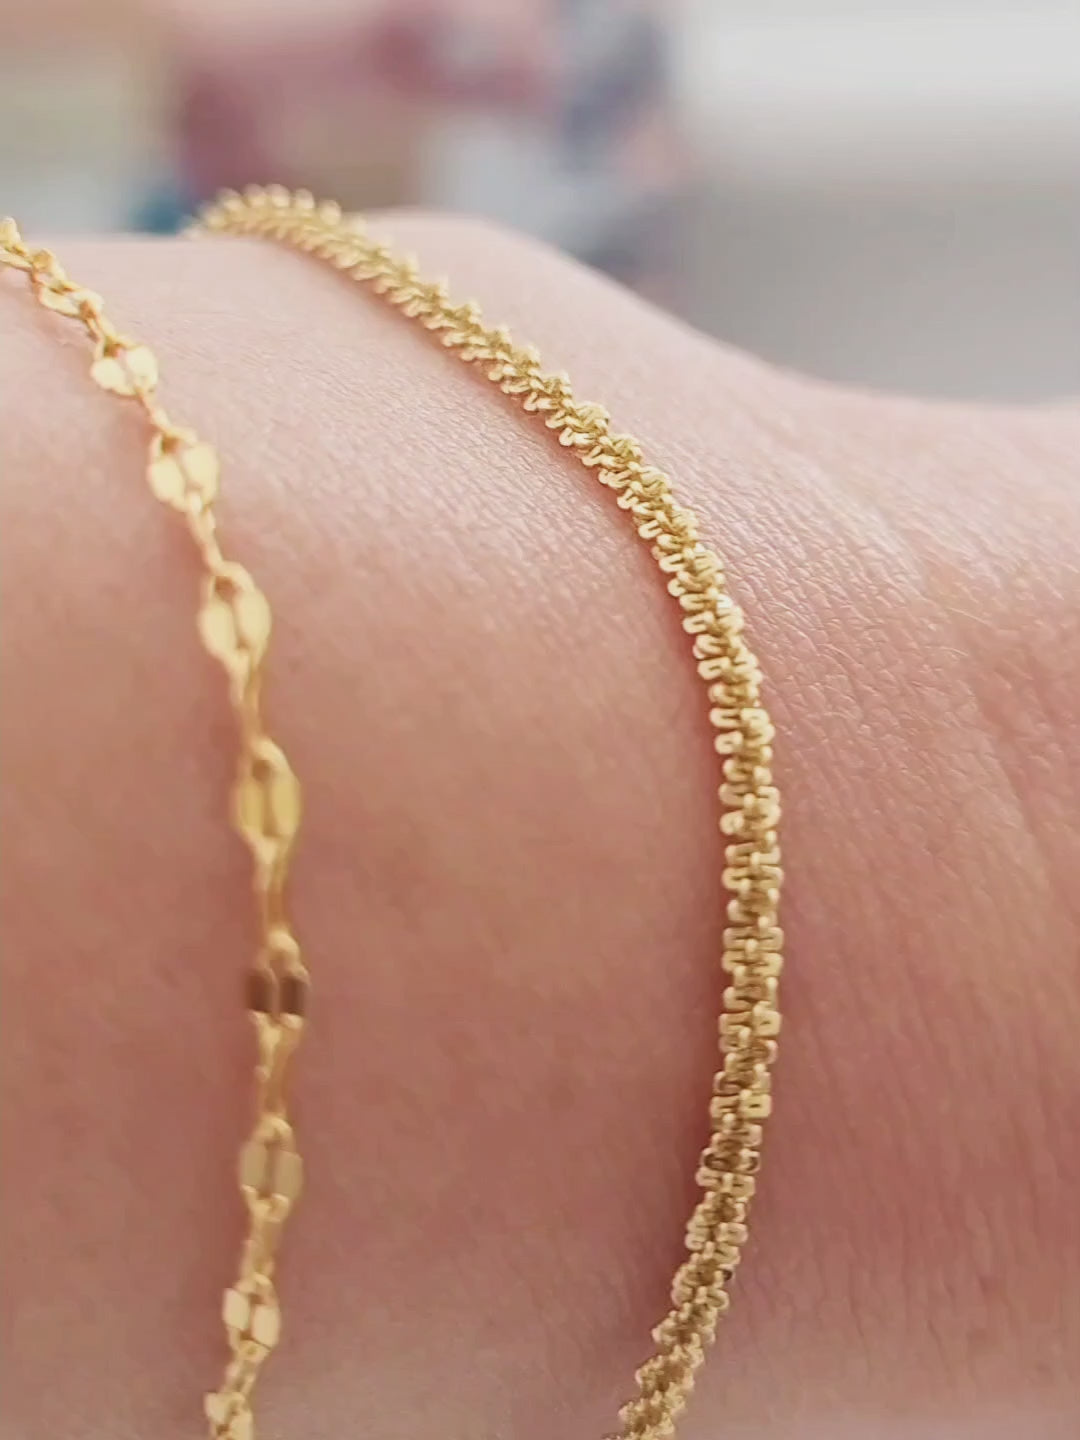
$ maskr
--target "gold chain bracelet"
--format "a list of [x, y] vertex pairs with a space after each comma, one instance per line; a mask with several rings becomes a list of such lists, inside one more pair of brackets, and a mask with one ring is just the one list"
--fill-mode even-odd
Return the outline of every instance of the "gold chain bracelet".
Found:
[[[777, 995], [781, 967], [779, 803], [771, 772], [773, 727], [761, 699], [759, 666], [744, 637], [742, 615], [727, 591], [720, 559], [700, 541], [694, 515], [675, 500], [667, 475], [647, 464], [635, 439], [611, 431], [603, 408], [575, 401], [565, 375], [544, 373], [534, 349], [515, 346], [506, 330], [485, 328], [475, 303], [452, 304], [442, 285], [420, 279], [415, 264], [369, 238], [335, 206], [277, 188], [223, 196], [202, 218], [207, 229], [275, 238], [330, 262], [439, 335], [442, 342], [543, 421], [615, 495], [658, 562], [681, 609], [699, 674], [707, 687], [716, 748], [722, 760], [721, 827], [727, 839], [723, 883], [731, 893], [721, 961], [729, 977], [720, 1024], [721, 1066], [712, 1085], [711, 1132], [696, 1173], [702, 1194], [686, 1228], [687, 1255], [672, 1283], [670, 1311], [652, 1333], [657, 1351], [636, 1372], [637, 1394], [621, 1410], [620, 1440], [658, 1440], [671, 1436], [728, 1300], [728, 1288], [743, 1251], [780, 1024]], [[246, 570], [221, 552], [214, 509], [219, 469], [216, 452], [191, 431], [174, 425], [156, 400], [157, 366], [150, 350], [116, 331], [104, 316], [100, 297], [70, 281], [50, 252], [27, 248], [11, 220], [0, 225], [0, 264], [25, 273], [39, 302], [82, 325], [95, 345], [90, 375], [103, 389], [138, 402], [152, 428], [147, 473], [152, 492], [184, 516], [205, 569], [198, 624], [204, 645], [226, 669], [242, 748], [234, 800], [234, 822], [252, 850], [261, 944], [247, 993], [257, 1037], [257, 1120], [241, 1156], [240, 1180], [250, 1219], [237, 1282], [225, 1294], [224, 1315], [231, 1356], [221, 1386], [205, 1400], [212, 1440], [253, 1440], [251, 1394], [261, 1365], [278, 1340], [281, 1319], [272, 1275], [282, 1228], [300, 1188], [301, 1170], [285, 1099], [286, 1070], [303, 1025], [308, 978], [284, 908], [284, 884], [300, 810], [299, 786], [283, 753], [264, 730], [260, 704], [262, 668], [270, 631], [270, 607]]]
[[782, 939], [778, 916], [781, 875], [778, 840], [779, 798], [772, 776], [773, 725], [762, 701], [760, 667], [743, 634], [743, 616], [727, 590], [722, 562], [700, 539], [695, 515], [675, 499], [667, 475], [647, 463], [635, 439], [611, 431], [606, 410], [574, 399], [567, 376], [544, 371], [534, 348], [516, 346], [505, 328], [487, 328], [475, 303], [453, 304], [443, 284], [422, 279], [416, 263], [366, 235], [359, 221], [343, 216], [339, 206], [276, 187], [224, 194], [200, 216], [206, 230], [274, 239], [326, 261], [438, 335], [441, 342], [542, 421], [616, 496], [667, 578], [668, 592], [679, 602], [699, 675], [707, 687], [716, 750], [722, 758], [721, 829], [727, 839], [723, 883], [731, 893], [721, 963], [729, 978], [720, 1021], [721, 1068], [714, 1077], [710, 1105], [711, 1133], [695, 1176], [702, 1192], [686, 1231], [687, 1256], [672, 1280], [670, 1311], [652, 1332], [656, 1351], [636, 1372], [637, 1394], [620, 1410], [620, 1440], [660, 1440], [671, 1435], [728, 1301], [728, 1288], [747, 1238], [747, 1214], [755, 1188], [763, 1121], [770, 1112], [770, 1074], [780, 1026], [778, 995]]
[[183, 515], [205, 570], [197, 625], [205, 648], [224, 666], [239, 731], [240, 754], [233, 800], [233, 821], [252, 851], [260, 944], [248, 981], [248, 1005], [254, 1020], [257, 1043], [255, 1125], [240, 1157], [240, 1183], [249, 1218], [237, 1281], [225, 1294], [223, 1312], [231, 1355], [220, 1389], [206, 1397], [205, 1410], [214, 1440], [253, 1440], [251, 1393], [261, 1365], [279, 1338], [280, 1312], [274, 1282], [275, 1259], [283, 1227], [301, 1185], [301, 1163], [287, 1111], [285, 1085], [289, 1059], [301, 1035], [309, 979], [285, 909], [285, 886], [289, 859], [300, 816], [300, 788], [285, 756], [264, 728], [260, 699], [263, 664], [271, 629], [270, 606], [246, 569], [222, 552], [215, 509], [220, 466], [215, 450], [192, 431], [174, 424], [157, 400], [158, 367], [152, 350], [117, 331], [105, 316], [101, 296], [71, 281], [51, 252], [26, 246], [13, 220], [0, 221], [0, 266], [24, 273], [40, 305], [83, 326], [94, 345], [90, 376], [102, 389], [139, 404], [151, 429], [146, 475], [154, 496]]

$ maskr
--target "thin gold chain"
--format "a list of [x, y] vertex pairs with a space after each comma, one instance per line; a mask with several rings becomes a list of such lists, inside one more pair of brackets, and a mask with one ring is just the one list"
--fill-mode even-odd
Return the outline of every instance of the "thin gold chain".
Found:
[[263, 666], [271, 629], [271, 608], [247, 570], [222, 552], [215, 509], [220, 467], [215, 449], [190, 430], [174, 424], [157, 400], [158, 366], [152, 350], [117, 331], [105, 316], [101, 297], [70, 280], [51, 252], [26, 246], [13, 220], [0, 221], [0, 266], [24, 273], [37, 300], [46, 308], [83, 326], [94, 345], [90, 376], [103, 390], [138, 404], [150, 428], [146, 478], [154, 495], [183, 516], [204, 567], [197, 627], [205, 648], [224, 668], [237, 721], [240, 751], [233, 801], [233, 823], [251, 848], [260, 943], [249, 977], [247, 996], [257, 1039], [255, 1124], [240, 1157], [239, 1180], [249, 1219], [237, 1280], [226, 1292], [222, 1311], [231, 1355], [220, 1388], [205, 1398], [205, 1411], [213, 1440], [253, 1440], [251, 1394], [262, 1364], [279, 1339], [280, 1311], [274, 1281], [275, 1259], [283, 1227], [301, 1186], [301, 1164], [286, 1106], [286, 1070], [302, 1030], [309, 979], [285, 909], [285, 885], [290, 854], [300, 819], [300, 788], [284, 754], [264, 728], [260, 697]]
[[686, 1256], [671, 1284], [671, 1309], [652, 1332], [656, 1351], [636, 1372], [636, 1393], [620, 1411], [619, 1440], [658, 1440], [672, 1435], [729, 1297], [727, 1291], [747, 1239], [747, 1213], [754, 1194], [764, 1119], [770, 1114], [770, 1073], [779, 1034], [778, 982], [781, 969], [779, 799], [772, 775], [773, 726], [762, 699], [760, 667], [743, 634], [743, 616], [727, 590], [722, 562], [700, 539], [696, 517], [675, 499], [668, 476], [647, 463], [637, 440], [612, 431], [604, 408], [575, 400], [566, 375], [545, 372], [535, 349], [515, 345], [506, 329], [485, 327], [476, 303], [452, 303], [442, 283], [423, 280], [413, 259], [396, 255], [332, 203], [317, 204], [309, 194], [272, 187], [222, 195], [201, 217], [206, 230], [272, 238], [324, 260], [418, 322], [546, 425], [615, 495], [654, 557], [683, 613], [699, 675], [705, 684], [721, 767], [721, 829], [727, 840], [722, 882], [730, 892], [721, 963], [728, 976], [720, 1022], [721, 1067], [715, 1075], [709, 1109], [711, 1133], [695, 1174], [702, 1193], [686, 1228]]

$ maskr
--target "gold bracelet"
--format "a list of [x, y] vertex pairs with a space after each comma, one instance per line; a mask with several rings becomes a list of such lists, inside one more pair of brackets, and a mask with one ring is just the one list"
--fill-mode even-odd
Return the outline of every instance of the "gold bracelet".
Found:
[[[711, 1134], [696, 1171], [702, 1194], [686, 1228], [687, 1256], [673, 1279], [670, 1310], [652, 1333], [657, 1350], [636, 1373], [637, 1393], [620, 1411], [619, 1440], [659, 1440], [671, 1436], [728, 1301], [728, 1288], [745, 1244], [780, 1022], [777, 994], [781, 966], [779, 800], [771, 772], [773, 727], [761, 699], [759, 666], [743, 635], [742, 614], [729, 595], [720, 559], [700, 541], [695, 516], [675, 500], [667, 475], [646, 463], [635, 439], [611, 432], [603, 407], [575, 401], [565, 375], [544, 373], [535, 350], [515, 346], [506, 330], [485, 328], [475, 304], [452, 305], [442, 285], [420, 280], [415, 264], [370, 239], [336, 207], [276, 188], [223, 196], [202, 218], [207, 229], [272, 237], [326, 260], [413, 317], [547, 425], [616, 496], [655, 558], [681, 608], [699, 674], [706, 686], [721, 768], [721, 828], [727, 839], [723, 884], [731, 893], [721, 961], [728, 978], [720, 1021], [721, 1067], [714, 1078], [710, 1104]], [[251, 1395], [260, 1367], [278, 1340], [281, 1319], [272, 1276], [281, 1230], [300, 1188], [301, 1169], [284, 1097], [287, 1064], [302, 1029], [309, 980], [283, 905], [286, 872], [300, 814], [300, 789], [284, 755], [262, 728], [259, 687], [270, 629], [270, 607], [246, 570], [222, 554], [214, 510], [219, 466], [214, 449], [171, 421], [156, 401], [157, 367], [151, 351], [117, 332], [104, 317], [101, 298], [71, 282], [50, 253], [27, 248], [11, 220], [0, 225], [0, 265], [23, 271], [42, 305], [82, 324], [95, 344], [90, 376], [104, 389], [138, 402], [152, 427], [147, 476], [155, 496], [184, 515], [205, 569], [198, 627], [205, 646], [225, 667], [238, 722], [241, 751], [233, 818], [253, 854], [262, 947], [250, 976], [248, 999], [257, 1037], [257, 1120], [241, 1154], [240, 1181], [250, 1220], [237, 1282], [225, 1294], [224, 1317], [231, 1356], [220, 1387], [205, 1400], [212, 1440], [254, 1440]]]
[[224, 194], [200, 216], [205, 230], [275, 239], [326, 261], [438, 335], [443, 343], [544, 423], [616, 496], [655, 558], [681, 608], [699, 674], [706, 685], [717, 753], [722, 757], [721, 828], [727, 839], [723, 884], [731, 891], [721, 964], [729, 976], [720, 1023], [721, 1067], [714, 1078], [710, 1103], [711, 1134], [695, 1174], [702, 1194], [686, 1228], [687, 1257], [673, 1278], [670, 1311], [652, 1332], [656, 1351], [636, 1372], [637, 1394], [620, 1410], [620, 1440], [661, 1440], [672, 1435], [720, 1317], [728, 1309], [728, 1288], [747, 1238], [746, 1219], [755, 1187], [763, 1120], [770, 1114], [770, 1076], [780, 1025], [778, 997], [782, 939], [778, 918], [781, 873], [778, 841], [779, 797], [772, 776], [773, 725], [762, 701], [760, 667], [743, 634], [743, 616], [727, 590], [722, 562], [700, 539], [695, 515], [675, 499], [667, 475], [647, 463], [635, 439], [612, 431], [602, 406], [575, 401], [567, 376], [543, 372], [537, 351], [515, 345], [506, 329], [485, 327], [476, 303], [453, 304], [443, 283], [423, 280], [414, 261], [369, 238], [358, 221], [343, 216], [339, 206], [276, 187]]
[[248, 979], [248, 1006], [254, 1021], [257, 1045], [255, 1125], [241, 1153], [239, 1179], [249, 1218], [238, 1278], [225, 1295], [223, 1311], [231, 1355], [220, 1389], [205, 1398], [211, 1434], [224, 1440], [253, 1440], [251, 1393], [261, 1365], [279, 1338], [280, 1312], [274, 1282], [275, 1259], [283, 1226], [301, 1187], [301, 1164], [287, 1110], [285, 1085], [289, 1060], [301, 1036], [309, 979], [285, 909], [285, 887], [290, 854], [300, 818], [300, 786], [283, 752], [264, 729], [260, 698], [263, 665], [271, 629], [270, 605], [247, 570], [222, 552], [215, 509], [220, 466], [215, 450], [190, 430], [174, 424], [157, 400], [158, 367], [152, 350], [117, 331], [104, 314], [101, 297], [71, 281], [51, 252], [26, 246], [13, 220], [0, 221], [0, 266], [24, 272], [36, 298], [46, 308], [83, 326], [94, 345], [90, 376], [102, 389], [139, 404], [151, 429], [146, 476], [154, 496], [184, 516], [204, 570], [197, 626], [205, 648], [224, 666], [238, 726], [240, 751], [233, 801], [233, 823], [252, 851], [260, 946]]

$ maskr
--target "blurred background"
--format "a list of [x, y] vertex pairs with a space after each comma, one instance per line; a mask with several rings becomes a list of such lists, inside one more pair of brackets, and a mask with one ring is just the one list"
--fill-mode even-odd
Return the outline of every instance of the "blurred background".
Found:
[[129, 229], [167, 232], [218, 186], [277, 180], [335, 197], [354, 208], [416, 204], [483, 213], [538, 235], [613, 275], [704, 329], [773, 360], [829, 378], [938, 395], [1026, 399], [1080, 392], [1080, 1], [910, 0], [304, 0], [0, 0], [0, 205], [34, 234]]

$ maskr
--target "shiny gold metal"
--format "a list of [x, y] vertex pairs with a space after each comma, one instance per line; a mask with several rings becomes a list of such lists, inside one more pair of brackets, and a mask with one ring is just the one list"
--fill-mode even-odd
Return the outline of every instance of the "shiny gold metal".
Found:
[[[727, 840], [723, 883], [731, 895], [721, 963], [728, 976], [720, 1022], [721, 1066], [714, 1079], [709, 1110], [712, 1132], [696, 1169], [701, 1195], [686, 1228], [687, 1256], [673, 1279], [670, 1311], [652, 1332], [656, 1350], [636, 1374], [636, 1393], [620, 1411], [619, 1440], [664, 1440], [672, 1435], [719, 1320], [729, 1304], [728, 1288], [747, 1240], [747, 1212], [754, 1194], [764, 1119], [771, 1109], [770, 1076], [781, 1022], [776, 994], [781, 967], [779, 796], [772, 777], [772, 723], [762, 700], [760, 667], [743, 634], [743, 615], [728, 593], [722, 562], [700, 539], [696, 517], [675, 499], [668, 476], [647, 462], [636, 439], [612, 431], [604, 408], [575, 400], [567, 376], [543, 371], [537, 351], [516, 345], [505, 329], [485, 327], [476, 304], [451, 302], [442, 283], [422, 279], [415, 264], [372, 238], [334, 203], [316, 203], [310, 194], [272, 187], [224, 194], [201, 217], [205, 230], [275, 239], [325, 261], [417, 321], [545, 425], [612, 491], [656, 560], [683, 617], [699, 675], [706, 687], [721, 769], [721, 829]], [[268, 792], [262, 789], [248, 816], [258, 814], [259, 836], [276, 832], [267, 816], [279, 814]], [[237, 633], [220, 623], [228, 645], [249, 634], [257, 646], [261, 626], [230, 611]], [[247, 1344], [258, 1344], [257, 1328], [245, 1319], [231, 1329]], [[142, 361], [128, 352], [122, 374], [130, 375]], [[239, 1366], [237, 1385], [247, 1384], [247, 1370]]]
[[[744, 637], [742, 613], [729, 596], [721, 560], [700, 540], [695, 516], [675, 499], [667, 475], [647, 463], [636, 440], [612, 431], [602, 406], [575, 401], [566, 375], [543, 372], [536, 350], [516, 346], [505, 330], [485, 327], [475, 303], [452, 304], [441, 284], [421, 280], [415, 265], [368, 236], [336, 206], [274, 188], [223, 196], [202, 218], [208, 230], [275, 238], [331, 263], [419, 322], [548, 427], [612, 492], [651, 551], [681, 612], [699, 674], [706, 687], [721, 769], [721, 828], [727, 840], [723, 883], [731, 894], [721, 962], [728, 976], [720, 1022], [721, 1067], [714, 1078], [709, 1111], [712, 1132], [696, 1169], [701, 1195], [686, 1228], [687, 1256], [673, 1279], [670, 1310], [653, 1331], [655, 1353], [636, 1372], [636, 1393], [621, 1410], [618, 1440], [664, 1440], [671, 1436], [728, 1299], [728, 1289], [745, 1244], [780, 1023], [777, 994], [781, 968], [779, 798], [772, 776], [772, 723], [762, 701], [760, 668]], [[253, 855], [261, 944], [246, 983], [257, 1046], [255, 1126], [240, 1155], [239, 1183], [249, 1217], [238, 1278], [225, 1294], [222, 1311], [231, 1356], [221, 1384], [205, 1401], [212, 1440], [255, 1440], [251, 1398], [259, 1370], [280, 1337], [280, 1311], [273, 1278], [281, 1231], [301, 1188], [301, 1165], [285, 1103], [287, 1071], [307, 1010], [308, 976], [284, 906], [288, 859], [300, 819], [300, 787], [283, 753], [263, 729], [259, 687], [271, 625], [270, 608], [248, 572], [221, 552], [214, 509], [219, 468], [216, 452], [188, 430], [174, 425], [156, 401], [157, 367], [152, 351], [118, 333], [104, 316], [101, 298], [70, 281], [52, 254], [26, 247], [13, 221], [0, 221], [0, 266], [23, 272], [42, 306], [81, 323], [95, 344], [90, 377], [105, 390], [138, 403], [152, 428], [146, 478], [155, 497], [183, 514], [206, 571], [197, 625], [204, 645], [226, 670], [241, 747], [232, 816]]]
[[71, 281], [50, 251], [28, 248], [13, 220], [0, 221], [0, 266], [24, 273], [36, 298], [45, 308], [81, 324], [95, 345], [89, 375], [103, 390], [139, 404], [151, 428], [146, 474], [152, 494], [184, 516], [205, 570], [197, 627], [205, 647], [224, 667], [238, 723], [240, 754], [233, 800], [234, 823], [252, 852], [261, 941], [248, 998], [257, 1038], [257, 1108], [252, 1136], [242, 1150], [239, 1182], [249, 1219], [237, 1282], [225, 1294], [223, 1316], [231, 1357], [219, 1389], [206, 1397], [205, 1411], [213, 1440], [254, 1440], [251, 1394], [259, 1370], [280, 1336], [280, 1310], [273, 1277], [281, 1230], [301, 1187], [301, 1165], [286, 1107], [286, 1068], [302, 1029], [309, 980], [284, 907], [288, 859], [300, 820], [300, 787], [283, 752], [265, 732], [260, 702], [262, 668], [271, 630], [270, 605], [246, 569], [222, 553], [214, 508], [220, 468], [216, 451], [189, 430], [173, 424], [156, 399], [158, 364], [150, 349], [120, 334], [105, 317], [101, 297]]

